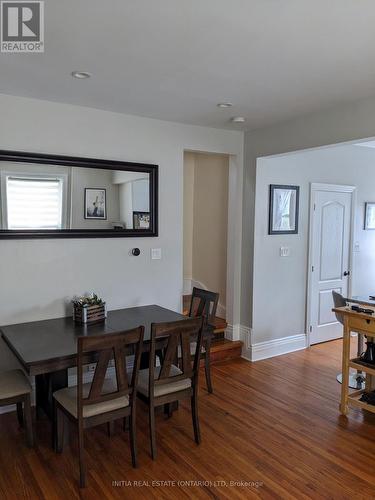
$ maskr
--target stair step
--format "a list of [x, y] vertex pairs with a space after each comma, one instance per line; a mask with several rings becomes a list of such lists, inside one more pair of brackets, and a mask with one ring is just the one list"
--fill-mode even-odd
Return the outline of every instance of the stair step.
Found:
[[[214, 332], [215, 336], [219, 337], [221, 336], [217, 334], [223, 334], [221, 337], [223, 336], [227, 327], [227, 323], [225, 319], [217, 317], [216, 316], [213, 323], [215, 327], [214, 330]], [[186, 316], [188, 316], [189, 312], [188, 310], [184, 309], [182, 313]]]
[[225, 340], [214, 340], [211, 346], [210, 355], [211, 363], [216, 363], [222, 361], [233, 359], [241, 357], [243, 343], [240, 341], [232, 341], [224, 339]]

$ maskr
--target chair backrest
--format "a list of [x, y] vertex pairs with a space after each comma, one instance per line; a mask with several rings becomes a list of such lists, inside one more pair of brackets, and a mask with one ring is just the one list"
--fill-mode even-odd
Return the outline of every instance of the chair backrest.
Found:
[[219, 298], [219, 294], [211, 291], [201, 289], [194, 287], [192, 292], [192, 296], [190, 305], [189, 316], [192, 317], [203, 317], [205, 324], [209, 323], [213, 323], [214, 317], [215, 319]]
[[[339, 293], [333, 290], [332, 289], [332, 293], [334, 305], [335, 308], [342, 307], [346, 306], [346, 301], [344, 297]], [[336, 313], [335, 314], [336, 318], [342, 325], [344, 322], [344, 318], [342, 314]]]
[[[156, 343], [162, 342], [164, 349], [164, 354], [162, 359], [158, 376], [156, 377], [153, 369], [149, 369], [149, 394], [152, 398], [155, 385], [161, 385], [190, 378], [195, 385], [198, 379], [200, 356], [202, 344], [203, 318], [200, 317], [172, 322], [152, 324], [151, 329], [150, 368], [156, 366]], [[171, 375], [171, 368], [172, 364], [177, 365], [178, 351], [179, 346], [181, 350], [181, 355], [182, 365], [180, 366], [181, 374]], [[191, 344], [192, 340], [196, 341], [196, 348], [192, 362], [191, 349]]]
[[[106, 334], [98, 336], [78, 337], [78, 391], [77, 395], [78, 411], [78, 417], [82, 418], [83, 407], [89, 405], [100, 403], [123, 396], [129, 396], [129, 405], [136, 396], [137, 382], [144, 335], [144, 326], [139, 327], [131, 330], [110, 334]], [[83, 390], [83, 367], [87, 364], [89, 359], [94, 357], [97, 361], [95, 371], [88, 395], [84, 397]], [[114, 359], [115, 370], [117, 386], [117, 390], [109, 393], [103, 393], [103, 387], [109, 362]], [[135, 354], [132, 378], [128, 381], [126, 366], [126, 355]]]

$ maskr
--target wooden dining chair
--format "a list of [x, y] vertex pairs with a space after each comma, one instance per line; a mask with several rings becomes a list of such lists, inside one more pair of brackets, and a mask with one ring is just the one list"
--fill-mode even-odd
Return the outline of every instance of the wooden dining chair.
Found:
[[[53, 394], [54, 398], [56, 426], [56, 452], [62, 453], [64, 437], [64, 420], [67, 419], [77, 426], [78, 432], [80, 479], [80, 487], [86, 487], [86, 468], [84, 456], [84, 430], [90, 427], [112, 422], [118, 419], [130, 417], [130, 423], [129, 427], [132, 461], [133, 467], [137, 467], [136, 426], [136, 417], [137, 383], [145, 328], [141, 326], [132, 330], [111, 334], [87, 337], [78, 337], [78, 385], [58, 390]], [[88, 361], [93, 356], [97, 359], [97, 363], [92, 382], [83, 383], [83, 370]], [[126, 367], [126, 356], [135, 352], [134, 365], [128, 380]], [[114, 357], [115, 377], [111, 379], [105, 378], [109, 363]]]
[[[195, 441], [198, 445], [201, 441], [198, 416], [198, 382], [200, 355], [200, 351], [202, 343], [203, 321], [201, 317], [174, 322], [151, 324], [150, 369], [140, 370], [139, 375], [138, 391], [140, 396], [149, 406], [149, 423], [152, 459], [156, 459], [155, 408], [162, 405], [167, 405], [183, 399], [190, 398]], [[156, 366], [156, 344], [161, 341], [165, 343], [164, 355], [160, 366]], [[194, 361], [191, 357], [191, 341], [192, 337], [197, 339]], [[177, 352], [179, 346], [182, 354], [182, 363], [180, 369], [177, 365]]]
[[[219, 295], [218, 293], [205, 290], [194, 287], [192, 293], [189, 314], [190, 317], [204, 317], [204, 333], [201, 354], [201, 359], [203, 359], [205, 364], [205, 373], [207, 388], [209, 393], [213, 393], [211, 374], [210, 352], [211, 346], [211, 339], [212, 335], [207, 325], [214, 324], [214, 320], [216, 316], [217, 308], [219, 300]], [[191, 346], [192, 351], [191, 353], [194, 357], [195, 350], [195, 346], [193, 342]]]
[[18, 421], [20, 426], [21, 427], [25, 426], [26, 434], [26, 442], [29, 447], [33, 447], [34, 442], [32, 425], [31, 402], [31, 393], [32, 389], [28, 380], [22, 370], [17, 369], [0, 373], [0, 406], [16, 404]]

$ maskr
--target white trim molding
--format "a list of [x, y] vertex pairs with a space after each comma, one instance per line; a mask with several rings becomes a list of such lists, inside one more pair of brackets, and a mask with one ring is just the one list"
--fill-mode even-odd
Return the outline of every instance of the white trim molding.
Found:
[[307, 345], [307, 338], [305, 334], [300, 334], [277, 339], [251, 344], [249, 351], [250, 351], [250, 361], [257, 361], [289, 353], [296, 351], [305, 349]]
[[240, 325], [232, 325], [228, 324], [226, 329], [225, 332], [225, 339], [232, 341], [241, 339], [240, 338], [240, 333], [239, 335], [240, 329]]
[[251, 342], [251, 329], [243, 325], [238, 324], [236, 325], [232, 325], [228, 324], [225, 333], [225, 339], [232, 341], [238, 341], [238, 340], [242, 341], [245, 349], [249, 349]]
[[240, 339], [243, 343], [243, 349], [245, 350], [249, 350], [251, 346], [252, 338], [252, 329], [246, 326], [242, 325], [240, 325]]

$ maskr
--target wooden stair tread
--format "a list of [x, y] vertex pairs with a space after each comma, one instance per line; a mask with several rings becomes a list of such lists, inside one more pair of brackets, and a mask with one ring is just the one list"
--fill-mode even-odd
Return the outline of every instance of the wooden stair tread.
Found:
[[[213, 324], [214, 324], [215, 329], [214, 330], [215, 333], [218, 332], [224, 331], [227, 327], [227, 323], [225, 319], [224, 318], [216, 317], [215, 316]], [[188, 316], [189, 312], [188, 308], [183, 310], [183, 315]]]
[[243, 342], [241, 341], [232, 341], [225, 339], [221, 340], [219, 340], [211, 342], [211, 352], [216, 352], [226, 350], [242, 348]]
[[240, 341], [232, 341], [225, 339], [219, 340], [213, 340], [211, 345], [210, 354], [211, 365], [221, 361], [226, 361], [234, 359], [241, 357], [243, 343]]

